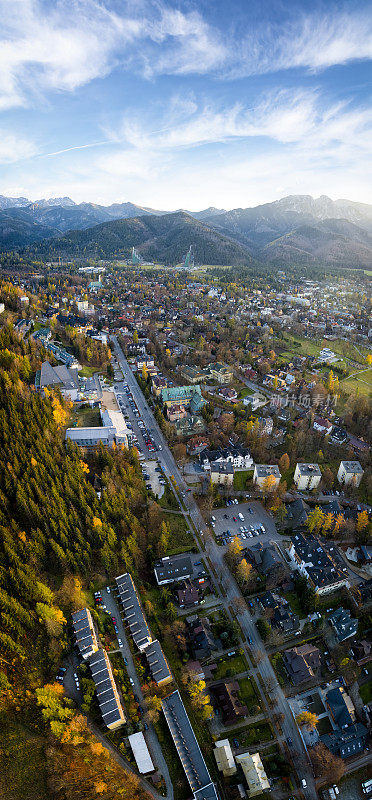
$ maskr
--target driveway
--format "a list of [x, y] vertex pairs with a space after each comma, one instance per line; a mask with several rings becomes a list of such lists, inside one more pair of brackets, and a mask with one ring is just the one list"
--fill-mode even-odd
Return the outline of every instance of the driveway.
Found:
[[[134, 662], [127, 638], [125, 629], [119, 608], [112, 591], [109, 594], [106, 590], [102, 590], [102, 596], [108, 612], [116, 618], [118, 630], [118, 637], [122, 640], [123, 647], [119, 649], [122, 655], [127, 661], [126, 669], [129, 677], [132, 678], [134, 685], [132, 686], [134, 693], [138, 696], [141, 707], [145, 708], [146, 704], [143, 695], [140, 682], [135, 667]], [[167, 797], [173, 800], [173, 787], [171, 781], [167, 764], [162, 752], [160, 744], [153, 726], [149, 724], [149, 729], [143, 732], [154, 764], [163, 776], [165, 781], [167, 793]]]

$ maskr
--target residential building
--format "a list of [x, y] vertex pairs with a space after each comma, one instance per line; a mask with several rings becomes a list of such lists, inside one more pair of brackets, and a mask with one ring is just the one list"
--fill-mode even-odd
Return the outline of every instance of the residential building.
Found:
[[270, 789], [270, 784], [263, 766], [259, 752], [251, 754], [247, 752], [236, 756], [236, 762], [240, 764], [243, 770], [246, 782], [247, 782], [249, 793], [249, 797], [255, 797]]
[[208, 370], [210, 379], [214, 380], [221, 384], [227, 384], [232, 382], [233, 378], [233, 369], [225, 364], [218, 362], [209, 365]]
[[117, 577], [116, 581], [125, 619], [130, 631], [133, 641], [136, 646], [146, 657], [153, 680], [160, 686], [174, 680], [168, 664], [158, 640], [153, 640], [152, 636], [133, 581], [129, 573]]
[[184, 608], [191, 607], [199, 604], [199, 591], [197, 587], [192, 584], [190, 580], [186, 580], [181, 582], [178, 586], [175, 593], [177, 599], [177, 603], [180, 608]]
[[174, 743], [195, 800], [219, 800], [216, 788], [212, 781], [182, 700], [179, 691], [176, 691], [162, 701], [162, 709]]
[[72, 613], [72, 620], [76, 643], [80, 653], [85, 660], [86, 660], [95, 652], [99, 649], [99, 645], [90, 610], [87, 607]]
[[307, 490], [309, 491], [318, 487], [321, 480], [322, 474], [318, 464], [298, 463], [297, 462], [294, 474], [294, 483], [299, 491]]
[[316, 537], [312, 536], [304, 536], [300, 533], [296, 533], [291, 539], [291, 544], [287, 551], [292, 568], [300, 572], [309, 582], [313, 587], [317, 594], [326, 594], [341, 588], [343, 586], [349, 586], [349, 582], [346, 574], [342, 570], [339, 564], [335, 545], [328, 546]]
[[146, 774], [155, 770], [144, 736], [143, 732], [139, 732], [129, 735], [128, 739], [135, 759], [138, 771], [142, 774]]
[[341, 730], [335, 730], [328, 734], [321, 735], [320, 740], [333, 754], [340, 757], [344, 760], [348, 758], [362, 754], [368, 738], [368, 729], [361, 723], [357, 723], [349, 726], [345, 729]]
[[315, 417], [313, 424], [313, 426], [314, 430], [325, 435], [329, 435], [331, 433], [332, 429], [332, 424], [329, 420], [319, 417]]
[[237, 722], [243, 717], [248, 716], [248, 707], [242, 703], [239, 696], [239, 683], [236, 681], [222, 681], [209, 688], [222, 713], [223, 720], [224, 724], [232, 724]]
[[248, 545], [246, 550], [247, 556], [250, 562], [262, 574], [267, 575], [271, 571], [275, 569], [278, 565], [283, 563], [275, 546], [270, 544], [265, 544], [261, 542], [256, 542], [256, 543]]
[[167, 407], [167, 417], [170, 422], [174, 422], [178, 420], [182, 419], [187, 416], [187, 412], [184, 406], [180, 404], [174, 404]]
[[359, 487], [364, 471], [359, 461], [341, 461], [338, 471], [337, 476], [339, 483], [346, 486], [352, 486], [356, 488]]
[[197, 367], [191, 366], [183, 366], [180, 371], [180, 375], [190, 384], [195, 384], [205, 382], [206, 378], [207, 378], [206, 371]]
[[214, 754], [216, 761], [218, 770], [226, 777], [233, 775], [237, 772], [237, 768], [235, 762], [230, 743], [228, 739], [226, 739], [215, 742]]
[[152, 378], [151, 382], [151, 386], [152, 392], [155, 397], [159, 397], [161, 393], [161, 391], [167, 387], [167, 379], [163, 377], [159, 376], [156, 376]]
[[152, 638], [133, 580], [129, 573], [126, 573], [117, 577], [116, 581], [126, 623], [129, 627], [131, 635], [135, 644], [141, 652], [152, 642]]
[[344, 609], [340, 607], [329, 617], [329, 621], [333, 629], [338, 642], [342, 642], [351, 637], [356, 635], [358, 628], [358, 620], [351, 617], [349, 609]]
[[190, 385], [186, 386], [166, 387], [161, 390], [161, 398], [164, 405], [169, 406], [176, 404], [180, 404], [188, 408], [194, 396], [199, 395], [199, 398], [204, 402], [201, 393], [200, 385]]
[[342, 687], [332, 689], [326, 693], [326, 703], [335, 724], [338, 728], [343, 729], [355, 722], [355, 708], [350, 697], [349, 696]]
[[151, 675], [153, 679], [158, 686], [165, 685], [173, 680], [172, 674], [160, 644], [158, 640], [153, 640], [150, 644], [145, 647], [143, 651], [147, 660]]
[[292, 528], [299, 528], [305, 526], [308, 515], [310, 512], [310, 507], [302, 498], [298, 498], [291, 502], [285, 504], [286, 509], [287, 513], [286, 517], [286, 521], [291, 524]]
[[233, 485], [234, 473], [234, 467], [230, 464], [222, 464], [218, 462], [212, 462], [210, 468], [210, 478], [212, 483], [221, 486], [231, 487]]
[[298, 685], [315, 677], [319, 674], [321, 663], [321, 657], [320, 650], [312, 644], [306, 644], [301, 646], [292, 648], [285, 651], [283, 657], [283, 662], [289, 677], [294, 685]]
[[238, 397], [236, 390], [232, 388], [224, 387], [219, 390], [218, 395], [220, 397], [224, 400], [228, 402], [235, 402], [237, 399], [237, 395]]
[[95, 685], [97, 697], [103, 721], [107, 728], [114, 730], [124, 724], [126, 719], [121, 703], [108, 656], [104, 649], [99, 649], [89, 657], [89, 665]]
[[273, 490], [273, 488], [277, 488], [280, 482], [281, 476], [278, 466], [276, 465], [256, 464], [254, 470], [253, 479], [253, 483], [261, 488], [261, 490], [265, 488], [265, 484], [266, 486], [269, 478], [270, 480], [270, 490]]
[[253, 412], [266, 405], [268, 401], [267, 397], [257, 392], [254, 393], [243, 398], [243, 405], [247, 406], [250, 405]]
[[163, 558], [155, 564], [154, 570], [156, 581], [159, 586], [169, 584], [189, 578], [193, 575], [193, 568], [190, 556], [186, 554], [181, 554], [183, 555], [169, 556]]
[[186, 619], [187, 636], [191, 653], [194, 660], [204, 659], [210, 657], [213, 651], [217, 649], [215, 641], [211, 631], [210, 623], [208, 617], [200, 617], [197, 615], [192, 615]]
[[210, 471], [212, 462], [222, 464], [231, 464], [235, 469], [249, 469], [253, 468], [254, 463], [249, 450], [241, 445], [231, 445], [226, 448], [219, 448], [215, 450], [211, 450], [207, 448], [203, 449], [199, 456], [199, 460], [205, 472], [206, 471]]

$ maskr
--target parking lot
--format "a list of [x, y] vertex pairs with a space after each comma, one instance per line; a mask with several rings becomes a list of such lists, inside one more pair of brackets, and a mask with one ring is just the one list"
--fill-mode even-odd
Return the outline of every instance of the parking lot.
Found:
[[146, 460], [142, 462], [141, 466], [145, 481], [146, 485], [151, 485], [152, 492], [160, 498], [163, 494], [165, 490], [165, 485], [163, 474], [158, 464], [157, 460]]
[[[255, 501], [242, 503], [233, 504], [217, 509], [213, 509], [212, 516], [216, 519], [213, 522], [214, 532], [217, 540], [221, 545], [228, 544], [228, 536], [233, 537], [238, 536], [244, 541], [263, 541], [280, 540], [280, 536], [277, 532], [274, 520], [266, 511], [260, 502]], [[243, 519], [239, 518], [239, 514], [243, 515]]]

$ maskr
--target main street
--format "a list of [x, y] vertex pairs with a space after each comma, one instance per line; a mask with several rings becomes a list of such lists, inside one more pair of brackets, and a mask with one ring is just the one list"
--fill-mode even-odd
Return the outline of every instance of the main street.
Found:
[[[302, 790], [307, 800], [314, 800], [317, 796], [313, 774], [308, 755], [304, 746], [295, 721], [286, 698], [278, 682], [270, 661], [256, 627], [247, 608], [239, 617], [239, 623], [246, 641], [251, 644], [253, 655], [259, 658], [256, 669], [273, 702], [275, 709], [274, 713], [283, 715], [282, 730], [300, 781], [305, 778], [307, 784]], [[179, 488], [184, 493], [189, 515], [197, 530], [207, 533], [205, 522], [191, 493], [187, 493], [187, 486], [164, 437], [132, 372], [115, 335], [111, 336], [116, 356], [125, 380], [131, 391], [141, 416], [146, 424], [154, 433], [155, 444], [158, 451], [157, 456], [165, 475], [174, 477]], [[239, 588], [224, 561], [222, 552], [213, 538], [204, 535], [205, 544], [208, 557], [222, 583], [226, 595], [221, 599], [226, 607], [233, 607], [234, 599], [241, 596]], [[197, 547], [201, 551], [199, 541], [193, 531]], [[249, 658], [249, 649], [245, 643], [245, 649]], [[160, 444], [162, 450], [158, 450]]]

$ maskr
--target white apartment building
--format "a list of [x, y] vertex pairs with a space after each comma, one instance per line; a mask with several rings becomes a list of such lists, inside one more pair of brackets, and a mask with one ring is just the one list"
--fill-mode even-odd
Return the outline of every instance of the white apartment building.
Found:
[[294, 474], [294, 483], [299, 491], [307, 490], [309, 491], [318, 487], [321, 480], [322, 474], [318, 464], [297, 463]]

